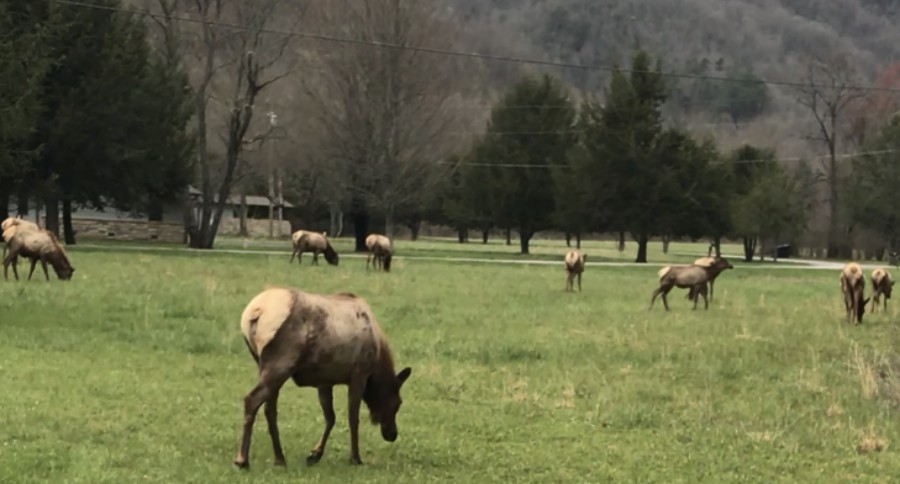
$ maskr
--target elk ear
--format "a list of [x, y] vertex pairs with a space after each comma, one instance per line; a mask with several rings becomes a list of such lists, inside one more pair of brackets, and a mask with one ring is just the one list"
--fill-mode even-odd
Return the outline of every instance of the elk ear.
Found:
[[584, 262], [586, 262], [588, 258], [588, 256], [589, 255], [585, 254], [584, 253], [582, 257]]
[[863, 307], [864, 307], [869, 303], [870, 299], [871, 298], [868, 298], [864, 299], [863, 303]]
[[890, 285], [892, 287], [893, 287], [896, 281], [895, 280], [891, 280]]
[[411, 373], [411, 369], [410, 367], [406, 367], [397, 374], [396, 377], [398, 380], [400, 384], [401, 387], [406, 380], [407, 380]]

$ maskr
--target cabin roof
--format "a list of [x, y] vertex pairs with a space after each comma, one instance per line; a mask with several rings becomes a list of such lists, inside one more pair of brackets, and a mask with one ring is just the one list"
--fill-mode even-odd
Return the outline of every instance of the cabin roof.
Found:
[[[269, 199], [267, 196], [253, 195], [247, 195], [246, 200], [247, 206], [269, 206]], [[192, 198], [198, 199], [202, 198], [202, 191], [192, 186], [188, 186], [189, 193]], [[231, 195], [228, 199], [227, 203], [230, 205], [241, 205], [241, 199], [240, 195]], [[293, 204], [285, 200], [283, 205], [287, 208], [294, 208]]]

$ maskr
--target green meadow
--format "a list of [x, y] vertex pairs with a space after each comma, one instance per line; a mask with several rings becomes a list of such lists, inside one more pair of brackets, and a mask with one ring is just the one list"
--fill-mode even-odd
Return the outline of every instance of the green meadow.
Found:
[[[531, 256], [520, 256], [500, 241], [463, 246], [446, 240], [428, 239], [418, 242], [400, 241], [392, 273], [366, 272], [364, 257], [348, 253], [350, 241], [339, 240], [340, 266], [311, 266], [309, 253], [300, 265], [289, 265], [289, 242], [250, 241], [245, 253], [225, 252], [200, 253], [172, 248], [85, 243], [68, 249], [76, 273], [71, 282], [45, 281], [39, 267], [32, 281], [0, 281], [0, 482], [168, 483], [259, 482], [687, 482], [894, 482], [900, 474], [898, 408], [900, 404], [900, 310], [892, 300], [888, 314], [867, 314], [861, 327], [846, 324], [836, 270], [815, 270], [781, 262], [775, 268], [739, 263], [719, 277], [710, 309], [693, 311], [682, 289], [670, 293], [671, 312], [648, 307], [662, 261], [688, 262], [706, 251], [706, 245], [674, 244], [667, 256], [654, 247], [650, 264], [642, 267], [591, 265], [591, 261], [631, 261], [633, 247], [621, 255], [611, 242], [587, 242], [588, 263], [581, 293], [564, 293], [563, 243], [537, 240]], [[322, 432], [323, 420], [314, 390], [286, 384], [279, 401], [279, 423], [288, 467], [272, 467], [272, 448], [261, 411], [255, 427], [248, 472], [231, 466], [239, 443], [244, 394], [256, 383], [255, 365], [240, 337], [239, 316], [245, 304], [268, 284], [291, 285], [310, 292], [351, 291], [367, 299], [387, 335], [398, 367], [412, 366], [398, 417], [399, 440], [387, 444], [362, 409], [360, 447], [364, 466], [350, 466], [345, 387], [335, 388], [337, 423], [321, 463], [307, 468], [304, 459]], [[244, 250], [243, 240], [222, 240], [221, 248]], [[555, 264], [499, 263], [512, 260], [559, 261]]]

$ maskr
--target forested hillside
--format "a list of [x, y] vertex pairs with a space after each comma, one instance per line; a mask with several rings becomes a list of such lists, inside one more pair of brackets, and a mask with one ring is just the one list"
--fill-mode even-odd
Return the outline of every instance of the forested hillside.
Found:
[[[511, 54], [567, 63], [607, 66], [626, 63], [636, 45], [664, 59], [663, 71], [714, 77], [740, 77], [749, 75], [768, 80], [803, 82], [809, 61], [841, 54], [853, 60], [854, 82], [863, 85], [871, 84], [876, 76], [900, 56], [900, 29], [897, 24], [900, 2], [888, 0], [614, 0], [552, 0], [533, 2], [502, 0], [454, 0], [468, 28], [481, 33], [479, 49], [496, 54]], [[776, 140], [783, 155], [800, 155], [808, 146], [796, 141], [806, 133], [798, 132], [800, 122], [805, 121], [809, 113], [796, 103], [796, 90], [783, 86], [769, 86], [769, 101], [759, 116], [738, 116], [743, 123], [734, 126], [721, 98], [734, 84], [721, 81], [670, 77], [666, 80], [675, 94], [667, 107], [667, 113], [688, 123], [695, 130], [709, 130], [724, 142]], [[602, 70], [560, 69], [556, 73], [577, 89], [597, 92], [610, 74]], [[732, 93], [739, 102], [755, 95], [751, 92]]]

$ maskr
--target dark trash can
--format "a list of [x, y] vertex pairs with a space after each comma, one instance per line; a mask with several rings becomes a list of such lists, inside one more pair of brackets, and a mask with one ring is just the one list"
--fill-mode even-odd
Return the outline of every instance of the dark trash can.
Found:
[[792, 248], [790, 244], [784, 244], [776, 246], [776, 258], [791, 258]]

